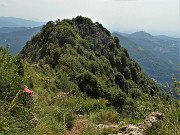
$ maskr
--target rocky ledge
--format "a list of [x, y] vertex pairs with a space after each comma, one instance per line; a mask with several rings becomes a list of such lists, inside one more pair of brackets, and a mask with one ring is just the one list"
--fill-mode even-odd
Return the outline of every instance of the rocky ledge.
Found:
[[121, 127], [119, 131], [120, 133], [117, 134], [119, 135], [144, 135], [144, 132], [145, 128], [153, 126], [153, 125], [159, 121], [163, 120], [164, 116], [164, 114], [160, 112], [154, 112], [150, 113], [145, 119], [144, 122], [140, 123], [136, 125], [132, 125], [132, 124]]

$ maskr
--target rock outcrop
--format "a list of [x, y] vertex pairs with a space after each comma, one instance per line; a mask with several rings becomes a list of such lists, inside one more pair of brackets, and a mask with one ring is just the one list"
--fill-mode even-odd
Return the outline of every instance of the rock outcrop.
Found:
[[132, 125], [132, 124], [125, 126], [121, 127], [119, 131], [121, 132], [117, 134], [120, 135], [144, 135], [144, 132], [145, 128], [150, 127], [154, 126], [152, 125], [163, 119], [164, 118], [164, 114], [159, 112], [154, 112], [150, 113], [145, 119], [144, 122], [140, 123], [136, 125]]

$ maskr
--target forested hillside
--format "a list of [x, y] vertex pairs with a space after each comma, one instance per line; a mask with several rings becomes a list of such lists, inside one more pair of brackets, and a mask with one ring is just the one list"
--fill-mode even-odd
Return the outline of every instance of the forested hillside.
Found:
[[175, 75], [178, 79], [179, 77], [179, 63], [180, 59], [179, 50], [179, 39], [177, 38], [172, 38], [164, 36], [153, 36], [145, 32], [141, 31], [142, 32], [136, 32], [132, 34], [123, 34], [113, 33], [113, 35], [118, 37], [122, 46], [127, 49], [131, 57], [135, 59], [141, 66], [144, 71], [152, 78], [159, 82], [164, 84], [164, 85], [168, 84], [172, 84], [172, 75]]
[[[48, 22], [42, 29], [42, 31], [32, 38], [32, 40], [27, 43], [20, 53], [21, 58], [28, 60], [29, 62], [36, 63], [40, 62], [48, 65], [57, 72], [61, 72], [65, 73], [69, 77], [71, 81], [78, 85], [81, 91], [87, 94], [92, 97], [100, 97], [105, 98], [112, 102], [116, 106], [118, 106], [119, 111], [122, 111], [123, 105], [127, 102], [132, 102], [130, 105], [133, 105], [133, 100], [134, 99], [142, 97], [147, 94], [151, 96], [159, 96], [160, 94], [159, 90], [154, 82], [146, 76], [144, 74], [138, 64], [133, 60], [129, 56], [127, 52], [124, 48], [120, 47], [118, 38], [113, 38], [108, 30], [104, 28], [101, 24], [97, 23], [93, 23], [89, 18], [78, 17], [71, 20], [64, 20], [55, 22]], [[122, 97], [121, 101], [114, 101], [113, 93], [114, 95]], [[126, 101], [126, 97], [129, 97], [128, 100]]]
[[[0, 49], [0, 72], [2, 75], [0, 81], [1, 90], [0, 111], [0, 134], [17, 135], [21, 134], [26, 135], [45, 135], [99, 135], [118, 134], [119, 128], [127, 124], [136, 124], [143, 121], [146, 115], [154, 111], [161, 111], [166, 117], [156, 124], [142, 130], [148, 135], [157, 134], [179, 134], [179, 121], [180, 116], [179, 105], [179, 101], [176, 101], [161, 92], [155, 82], [145, 75], [136, 61], [130, 58], [128, 52], [119, 43], [119, 38], [111, 36], [111, 33], [98, 22], [93, 23], [89, 18], [79, 16], [72, 19], [57, 20], [56, 22], [50, 21], [42, 27], [41, 31], [28, 41], [17, 57], [11, 56], [6, 49]], [[26, 91], [27, 88], [34, 91], [30, 95], [30, 101], [26, 92], [22, 90], [24, 85]], [[175, 88], [179, 89], [179, 82], [175, 80], [176, 83]], [[101, 128], [105, 125], [108, 128]]]

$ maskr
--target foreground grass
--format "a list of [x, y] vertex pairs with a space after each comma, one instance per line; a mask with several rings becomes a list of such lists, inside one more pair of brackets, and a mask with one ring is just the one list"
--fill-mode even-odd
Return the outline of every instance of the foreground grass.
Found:
[[[27, 85], [31, 86], [34, 91], [34, 107], [32, 111], [37, 117], [40, 123], [34, 128], [21, 134], [30, 135], [45, 135], [43, 134], [52, 135], [77, 135], [75, 134], [84, 135], [104, 135], [112, 133], [117, 133], [118, 129], [114, 131], [113, 129], [98, 129], [95, 124], [116, 124], [120, 121], [124, 121], [126, 125], [128, 123], [135, 124], [144, 120], [142, 119], [121, 118], [121, 114], [117, 113], [115, 109], [111, 106], [110, 106], [108, 101], [104, 99], [92, 99], [81, 93], [73, 85], [66, 77], [58, 83], [63, 83], [62, 89], [57, 88], [56, 77], [52, 69], [45, 71], [42, 66], [41, 69], [39, 69], [33, 65], [29, 65], [28, 62], [25, 66], [25, 77], [24, 79]], [[156, 111], [160, 111], [165, 114], [165, 119], [161, 122], [151, 128], [146, 129], [146, 135], [180, 135], [180, 109], [178, 108], [179, 104], [178, 102], [167, 103], [166, 105], [162, 103], [153, 103], [153, 99], [149, 99], [149, 102], [139, 103], [139, 108], [142, 108], [139, 114], [145, 116], [149, 108], [149, 112], [153, 110]], [[47, 86], [47, 78], [49, 78], [49, 83]], [[79, 123], [81, 129], [77, 128]]]
[[[34, 84], [32, 88], [34, 92], [34, 103], [33, 112], [37, 117], [40, 123], [36, 127], [29, 131], [23, 134], [42, 135], [46, 134], [51, 135], [56, 135], [76, 134], [70, 132], [76, 132], [73, 127], [75, 123], [78, 120], [79, 116], [83, 116], [83, 118], [86, 122], [83, 128], [79, 134], [85, 135], [86, 134], [92, 134], [97, 135], [104, 134], [103, 131], [96, 128], [96, 123], [108, 122], [109, 123], [117, 123], [120, 117], [119, 115], [109, 103], [107, 100], [99, 98], [100, 99], [93, 99], [88, 97], [80, 92], [72, 86], [73, 91], [63, 90], [67, 87], [63, 87], [63, 89], [58, 89], [55, 82], [56, 78], [52, 70], [50, 70], [44, 74], [42, 73], [43, 69], [39, 69], [34, 66], [27, 63], [25, 66], [25, 81], [29, 85]], [[66, 86], [69, 87], [71, 82], [65, 79]], [[48, 87], [46, 87], [46, 78], [49, 78], [49, 83]], [[63, 83], [65, 82], [60, 82]], [[67, 88], [70, 89], [72, 88]]]

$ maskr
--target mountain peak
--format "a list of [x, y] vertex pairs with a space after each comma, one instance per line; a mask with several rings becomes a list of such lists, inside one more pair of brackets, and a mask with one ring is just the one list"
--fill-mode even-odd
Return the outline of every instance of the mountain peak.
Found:
[[[95, 98], [100, 97], [105, 98], [111, 101], [111, 94], [117, 91], [122, 92], [127, 96], [129, 91], [134, 90], [138, 85], [140, 91], [143, 93], [152, 93], [149, 95], [153, 96], [155, 93], [159, 93], [159, 90], [156, 86], [152, 80], [145, 76], [138, 64], [133, 60], [129, 56], [127, 51], [119, 45], [119, 39], [116, 37], [112, 37], [110, 32], [98, 22], [93, 23], [89, 18], [79, 16], [72, 19], [59, 20], [55, 22], [50, 21], [42, 27], [41, 31], [29, 41], [27, 43], [20, 53], [20, 57], [26, 59], [32, 62], [37, 63], [42, 62], [49, 65], [53, 69], [57, 72], [61, 71], [65, 72], [72, 81], [77, 84], [80, 90], [85, 93]], [[142, 95], [140, 94], [136, 97], [132, 96], [132, 98], [136, 98]], [[110, 86], [113, 88], [107, 88]]]
[[133, 33], [129, 36], [134, 37], [143, 37], [141, 38], [150, 37], [154, 37], [152, 35], [144, 31], [138, 31]]

